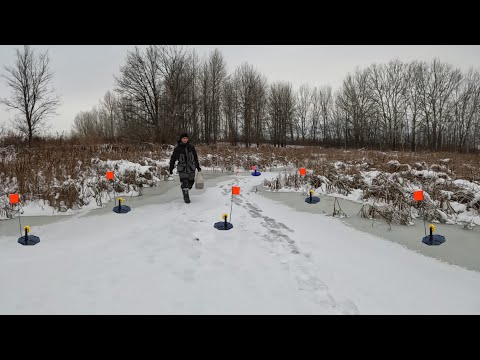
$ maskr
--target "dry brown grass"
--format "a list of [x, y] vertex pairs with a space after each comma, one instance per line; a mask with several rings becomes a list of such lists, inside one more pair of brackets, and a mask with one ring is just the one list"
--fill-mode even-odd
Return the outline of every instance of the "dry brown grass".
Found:
[[[409, 224], [415, 215], [424, 214], [427, 220], [445, 222], [445, 217], [456, 213], [450, 201], [456, 201], [467, 205], [466, 211], [472, 209], [478, 211], [480, 207], [480, 201], [474, 202], [473, 192], [452, 182], [456, 179], [464, 179], [478, 184], [480, 177], [480, 156], [476, 154], [436, 153], [410, 153], [349, 150], [308, 148], [306, 149], [285, 149], [286, 158], [300, 160], [300, 165], [314, 171], [312, 175], [307, 175], [305, 181], [315, 188], [325, 185], [326, 192], [348, 195], [355, 189], [361, 189], [363, 193], [362, 199], [374, 201], [363, 207], [360, 213], [366, 217], [381, 217], [389, 223]], [[417, 209], [418, 205], [413, 199], [413, 190], [405, 186], [406, 182], [410, 186], [420, 187], [430, 195], [422, 204], [422, 209]], [[361, 170], [377, 170], [381, 173], [373, 179], [371, 184], [366, 183], [361, 174]], [[282, 186], [295, 187], [288, 176], [279, 176], [279, 180], [273, 183], [272, 189]], [[418, 172], [414, 170], [430, 170], [426, 173]]]
[[[118, 160], [123, 159], [147, 165], [150, 159], [164, 159], [167, 153], [164, 146], [98, 145], [86, 146], [82, 145], [65, 145], [61, 146], [44, 146], [30, 149], [26, 148], [16, 149], [15, 153], [10, 150], [0, 152], [0, 183], [11, 192], [19, 192], [22, 204], [29, 200], [44, 199], [51, 205], [58, 208], [78, 208], [85, 205], [79, 196], [80, 192], [79, 183], [84, 184], [86, 176], [96, 176], [98, 180], [92, 190], [98, 197], [102, 191], [108, 190], [109, 185], [105, 179], [105, 173], [107, 169], [92, 163], [92, 159], [109, 160]], [[126, 172], [121, 182], [116, 183], [118, 192], [128, 190], [128, 186], [134, 184], [140, 185], [152, 175], [146, 172], [146, 179], [140, 179], [134, 174]], [[156, 169], [164, 173], [166, 169]], [[4, 193], [5, 198], [9, 195]]]
[[[313, 169], [325, 162], [330, 163], [338, 161], [351, 165], [365, 164], [363, 170], [374, 169], [386, 172], [404, 171], [408, 169], [405, 165], [415, 168], [423, 163], [423, 167], [417, 170], [434, 170], [455, 174], [455, 177], [471, 181], [480, 179], [480, 154], [476, 153], [429, 152], [424, 151], [415, 153], [394, 151], [388, 152], [369, 150], [346, 150], [313, 146], [280, 148], [266, 145], [248, 148], [231, 146], [227, 144], [215, 145], [201, 145], [197, 146], [198, 153], [203, 155], [211, 154], [212, 158], [208, 160], [203, 160], [205, 166], [218, 166], [229, 171], [235, 166], [248, 168], [252, 165], [257, 165], [262, 169], [267, 169], [276, 165], [285, 166], [290, 163], [295, 167], [305, 167]], [[387, 164], [391, 160], [397, 160], [401, 165], [397, 168], [393, 168]], [[441, 161], [444, 159], [451, 159], [447, 162]], [[255, 158], [257, 154], [261, 154], [259, 158]]]
[[[385, 152], [369, 150], [346, 150], [312, 146], [279, 148], [268, 145], [249, 148], [232, 146], [228, 144], [206, 145], [196, 145], [202, 167], [217, 167], [224, 171], [230, 172], [237, 168], [250, 169], [252, 165], [257, 165], [262, 172], [277, 166], [305, 167], [314, 173], [302, 179], [296, 174], [286, 174], [284, 180], [272, 186], [288, 186], [297, 187], [308, 184], [316, 188], [325, 183], [328, 192], [337, 192], [347, 195], [354, 189], [363, 189], [365, 198], [379, 199], [400, 209], [412, 206], [411, 194], [401, 190], [401, 179], [418, 183], [431, 194], [433, 201], [440, 201], [442, 209], [448, 209], [448, 202], [453, 200], [463, 203], [469, 203], [473, 199], [471, 195], [448, 181], [442, 184], [435, 184], [431, 179], [423, 177], [408, 169], [431, 170], [439, 172], [438, 177], [476, 181], [480, 180], [480, 155], [476, 154], [417, 152]], [[83, 206], [79, 186], [87, 175], [99, 178], [90, 191], [97, 197], [110, 186], [104, 178], [106, 168], [94, 164], [91, 159], [110, 160], [118, 160], [122, 159], [155, 167], [153, 173], [159, 177], [168, 175], [167, 167], [157, 167], [155, 160], [167, 158], [172, 147], [168, 145], [138, 144], [83, 145], [59, 140], [45, 143], [33, 148], [0, 148], [0, 184], [21, 194], [21, 201], [36, 199], [48, 200], [50, 204], [70, 208]], [[140, 187], [150, 179], [152, 173], [146, 173], [143, 178], [134, 173], [127, 172], [116, 186], [118, 192], [128, 190], [131, 186]], [[376, 170], [386, 173], [384, 177], [378, 177], [372, 187], [366, 185], [361, 175], [361, 171]], [[453, 191], [451, 199], [446, 198], [444, 191]], [[398, 163], [388, 165], [390, 160], [396, 160]], [[480, 208], [480, 203], [471, 205], [475, 208]], [[432, 210], [432, 217], [440, 217]], [[394, 174], [391, 178], [386, 174]]]

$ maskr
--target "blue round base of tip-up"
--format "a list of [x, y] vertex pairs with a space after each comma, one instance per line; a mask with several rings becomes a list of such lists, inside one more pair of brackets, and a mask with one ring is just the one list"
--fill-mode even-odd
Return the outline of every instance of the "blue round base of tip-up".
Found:
[[434, 235], [433, 236], [433, 242], [430, 241], [430, 236], [428, 235], [424, 237], [423, 236], [422, 242], [429, 246], [434, 245], [439, 245], [443, 244], [446, 240], [446, 238], [445, 237], [441, 235], [436, 234]]
[[255, 171], [250, 174], [253, 176], [260, 176], [261, 174], [261, 172]]
[[21, 245], [28, 246], [35, 245], [40, 242], [40, 238], [36, 236], [32, 235], [30, 235], [29, 234], [28, 239], [27, 243], [25, 240], [25, 236], [23, 236], [18, 239], [18, 243], [23, 244]]
[[310, 201], [310, 197], [307, 197], [305, 200], [305, 202], [311, 204], [315, 204], [319, 202], [320, 202], [320, 198], [315, 196], [312, 196], [312, 201]]
[[219, 230], [229, 230], [233, 228], [233, 224], [232, 224], [229, 222], [227, 222], [227, 226], [225, 228], [225, 222], [221, 221], [223, 222], [218, 222], [214, 224], [214, 227]]
[[114, 212], [119, 213], [127, 213], [132, 210], [131, 209], [130, 206], [124, 205], [122, 205], [120, 210], [119, 207], [120, 206], [115, 206], [113, 209]]

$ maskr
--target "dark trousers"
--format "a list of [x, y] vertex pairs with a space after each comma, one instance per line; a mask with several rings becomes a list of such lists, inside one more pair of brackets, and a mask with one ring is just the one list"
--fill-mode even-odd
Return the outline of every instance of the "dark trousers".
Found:
[[191, 190], [194, 184], [195, 173], [181, 173], [179, 174], [181, 185], [181, 189], [185, 189], [187, 188]]

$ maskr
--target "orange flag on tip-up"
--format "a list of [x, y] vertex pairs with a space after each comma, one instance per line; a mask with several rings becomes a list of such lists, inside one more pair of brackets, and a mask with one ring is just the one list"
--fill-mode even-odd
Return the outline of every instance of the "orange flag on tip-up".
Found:
[[414, 201], [422, 201], [424, 200], [423, 191], [424, 190], [418, 190], [416, 191], [415, 191], [413, 195], [414, 195]]
[[232, 195], [240, 195], [240, 187], [236, 186], [232, 186]]
[[113, 180], [114, 178], [114, 172], [112, 171], [108, 171], [107, 170], [106, 175], [107, 180]]
[[301, 176], [305, 176], [306, 174], [306, 170], [305, 168], [301, 168], [299, 169], [300, 175]]
[[19, 200], [19, 194], [17, 193], [15, 194], [10, 194], [10, 196], [9, 194], [10, 204], [14, 205], [12, 204], [18, 204]]

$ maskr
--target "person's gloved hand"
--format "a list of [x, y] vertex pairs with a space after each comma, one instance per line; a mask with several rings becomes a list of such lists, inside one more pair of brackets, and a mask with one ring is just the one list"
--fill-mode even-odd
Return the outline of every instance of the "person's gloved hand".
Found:
[[197, 169], [200, 173], [201, 172], [201, 168], [199, 167], [197, 167]]

